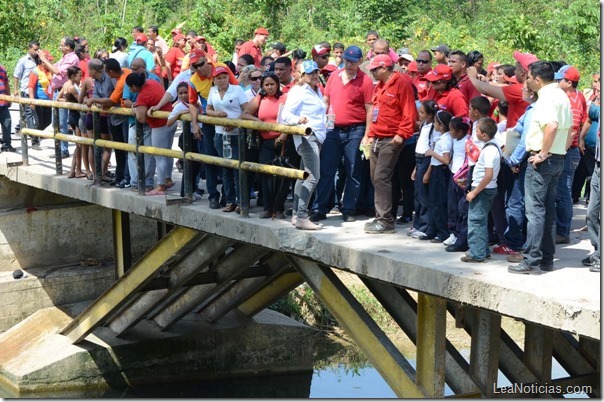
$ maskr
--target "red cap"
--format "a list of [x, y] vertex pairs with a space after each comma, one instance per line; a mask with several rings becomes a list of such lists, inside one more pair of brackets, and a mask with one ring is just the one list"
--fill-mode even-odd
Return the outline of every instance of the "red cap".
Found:
[[185, 36], [181, 34], [176, 34], [173, 38], [174, 43], [176, 43], [180, 40], [185, 39]]
[[564, 75], [564, 79], [574, 82], [578, 82], [580, 79], [580, 74], [578, 70], [573, 66], [570, 66], [566, 71]]
[[492, 62], [488, 64], [487, 68], [487, 72], [490, 73], [496, 69], [497, 67], [501, 65], [501, 63], [497, 62]]
[[194, 38], [194, 42], [198, 42], [203, 40], [203, 41], [207, 40], [205, 36], [201, 35], [199, 35]]
[[529, 65], [534, 62], [539, 61], [539, 59], [534, 55], [530, 53], [522, 53], [516, 50], [513, 54], [514, 59], [527, 71], [529, 70]]
[[54, 59], [54, 58], [48, 50], [41, 50], [41, 53], [43, 53], [45, 57], [48, 61], [53, 61]]
[[376, 68], [384, 66], [384, 67], [388, 67], [393, 65], [393, 61], [391, 57], [388, 55], [386, 55], [381, 54], [376, 56], [372, 59], [367, 67], [367, 69], [371, 71], [372, 70]]
[[508, 76], [504, 74], [503, 77], [505, 81], [511, 84], [517, 84], [518, 82], [515, 76], [509, 77]]
[[213, 77], [215, 77], [221, 74], [226, 73], [228, 74], [228, 71], [226, 67], [222, 66], [219, 66], [215, 68], [213, 72]]
[[182, 30], [180, 28], [176, 28], [171, 31], [171, 35], [175, 35], [182, 34]]
[[443, 64], [438, 64], [434, 69], [427, 73], [424, 77], [425, 79], [431, 82], [442, 80], [448, 81], [453, 76], [452, 68], [447, 65]]
[[136, 42], [142, 42], [146, 43], [148, 39], [146, 35], [141, 33], [142, 34], [137, 35], [135, 39]]
[[255, 30], [254, 35], [262, 35], [269, 36], [269, 32], [266, 28], [262, 27], [259, 27]]
[[194, 49], [190, 52], [189, 57], [189, 61], [191, 65], [194, 64], [201, 59], [206, 57], [206, 53], [201, 49]]
[[325, 54], [330, 53], [330, 49], [326, 47], [319, 45], [317, 45], [313, 47], [311, 53], [313, 57], [316, 56], [321, 56]]
[[407, 71], [410, 72], [418, 72], [417, 66], [417, 62], [416, 61], [411, 61], [407, 67]]
[[324, 68], [320, 70], [322, 73], [325, 72], [332, 72], [336, 70], [338, 68], [335, 65], [331, 64], [327, 64]]

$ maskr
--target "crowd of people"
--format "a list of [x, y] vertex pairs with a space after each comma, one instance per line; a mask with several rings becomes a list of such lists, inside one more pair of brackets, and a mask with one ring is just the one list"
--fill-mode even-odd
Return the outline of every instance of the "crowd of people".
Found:
[[[586, 187], [587, 231], [595, 251], [581, 262], [599, 273], [600, 151], [600, 75], [594, 73], [592, 86], [585, 93], [577, 90], [581, 78], [578, 69], [562, 61], [545, 61], [532, 54], [515, 51], [508, 62], [487, 61], [480, 51], [451, 50], [445, 43], [413, 54], [406, 47], [396, 50], [374, 30], [366, 33], [366, 47], [321, 41], [306, 52], [278, 42], [268, 45], [269, 31], [260, 26], [249, 41], [237, 40], [232, 56], [219, 55], [204, 35], [174, 28], [168, 41], [160, 36], [157, 26], [133, 27], [131, 44], [123, 37], [116, 38], [112, 52], [100, 48], [91, 58], [86, 38], [66, 37], [60, 40], [61, 59], [57, 61], [34, 40], [14, 70], [13, 95], [35, 99], [51, 99], [88, 105], [132, 107], [136, 115], [129, 118], [105, 113], [100, 116], [101, 138], [136, 144], [136, 120], [144, 124], [144, 144], [171, 149], [179, 116], [189, 113], [194, 122], [200, 114], [311, 127], [310, 136], [290, 136], [277, 132], [250, 133], [245, 141], [248, 160], [305, 169], [309, 177], [294, 183], [282, 177], [250, 175], [250, 187], [242, 190], [234, 170], [195, 162], [189, 173], [197, 189], [204, 179], [210, 208], [239, 212], [239, 192], [250, 191], [264, 209], [259, 218], [287, 219], [286, 200], [292, 193], [291, 223], [299, 230], [319, 230], [330, 212], [337, 210], [344, 222], [354, 222], [360, 214], [375, 218], [363, 226], [366, 234], [394, 234], [397, 223], [410, 225], [407, 234], [421, 241], [444, 244], [446, 252], [462, 252], [464, 263], [487, 262], [493, 253], [507, 255], [510, 273], [535, 274], [553, 270], [556, 244], [569, 244], [573, 207]], [[207, 155], [239, 160], [239, 129], [198, 123], [190, 125], [194, 150]], [[105, 149], [102, 160], [103, 179], [118, 187], [139, 191], [135, 155], [115, 149], [115, 172], [109, 170], [111, 149]], [[145, 195], [164, 195], [173, 185], [174, 160], [161, 156], [145, 156]], [[92, 113], [59, 112], [61, 132], [92, 137]], [[69, 177], [94, 178], [94, 160], [91, 148], [77, 144]], [[43, 130], [52, 122], [48, 108], [21, 105], [27, 127]], [[0, 101], [0, 119], [3, 131], [2, 151], [14, 151], [5, 127], [8, 104]], [[5, 68], [0, 68], [0, 93], [9, 93], [11, 88]], [[168, 120], [151, 116], [156, 109], [171, 112]], [[69, 157], [67, 143], [63, 143], [61, 157]], [[40, 148], [39, 140], [33, 137], [31, 147]]]

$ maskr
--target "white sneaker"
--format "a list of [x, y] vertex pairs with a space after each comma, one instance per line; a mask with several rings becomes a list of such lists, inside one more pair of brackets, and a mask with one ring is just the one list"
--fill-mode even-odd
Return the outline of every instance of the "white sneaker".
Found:
[[414, 233], [417, 232], [417, 229], [413, 227], [412, 227], [408, 229], [407, 234], [409, 236], [413, 236]]
[[418, 230], [417, 230], [410, 235], [413, 238], [418, 238], [422, 236], [426, 236], [426, 234]]
[[455, 243], [457, 239], [455, 235], [453, 234], [451, 234], [447, 239], [443, 241], [443, 245], [445, 246], [449, 246], [454, 244]]
[[304, 219], [300, 219], [296, 221], [295, 227], [296, 229], [305, 230], [319, 230], [323, 227], [320, 225], [318, 225], [310, 221], [310, 219], [306, 218]]

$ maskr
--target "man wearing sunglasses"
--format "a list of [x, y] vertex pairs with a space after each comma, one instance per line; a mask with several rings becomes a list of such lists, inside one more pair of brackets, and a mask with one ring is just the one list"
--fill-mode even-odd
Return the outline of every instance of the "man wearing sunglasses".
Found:
[[425, 79], [425, 75], [429, 73], [432, 69], [432, 54], [427, 50], [423, 50], [418, 53], [416, 60], [418, 73], [413, 77], [413, 83], [417, 90], [419, 100], [423, 102], [425, 100], [430, 99], [429, 94], [429, 89], [427, 81]]
[[319, 77], [322, 88], [326, 85], [327, 80], [322, 70], [326, 67], [329, 62], [330, 53], [332, 48], [326, 46], [323, 44], [318, 44], [312, 48], [311, 54], [313, 59], [319, 68], [320, 73]]

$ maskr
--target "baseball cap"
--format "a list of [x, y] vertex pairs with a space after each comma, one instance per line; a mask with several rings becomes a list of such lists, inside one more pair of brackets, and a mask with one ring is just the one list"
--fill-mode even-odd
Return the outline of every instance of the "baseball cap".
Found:
[[199, 35], [194, 38], [195, 43], [196, 42], [198, 42], [202, 41], [207, 40], [205, 36], [201, 35]]
[[182, 30], [180, 28], [176, 28], [171, 31], [171, 35], [175, 35], [182, 34]]
[[141, 33], [142, 34], [137, 35], [135, 39], [136, 42], [144, 42], [146, 43], [148, 39], [146, 35]]
[[372, 59], [367, 67], [368, 70], [372, 70], [376, 68], [384, 66], [384, 67], [388, 67], [393, 65], [393, 61], [391, 57], [388, 55], [381, 54], [376, 56]]
[[255, 30], [254, 35], [262, 35], [269, 36], [269, 32], [266, 28], [262, 27], [259, 27]]
[[215, 68], [213, 72], [213, 77], [215, 77], [221, 74], [226, 73], [228, 74], [228, 71], [226, 67], [222, 66], [219, 66]]
[[202, 58], [206, 58], [206, 53], [201, 49], [194, 49], [190, 52], [189, 57], [189, 61], [192, 66], [194, 64]]
[[[578, 70], [573, 66], [563, 66], [559, 71], [559, 72], [555, 74], [555, 79], [562, 79], [562, 78], [573, 82], [578, 82], [580, 79], [580, 74]], [[567, 67], [561, 78], [558, 78], [557, 77], [564, 67]]]
[[397, 51], [398, 59], [404, 58], [403, 59], [410, 61], [414, 61], [414, 57], [410, 54], [410, 52], [408, 48], [401, 48]]
[[504, 74], [503, 77], [504, 81], [511, 84], [518, 84], [518, 82], [515, 76], [508, 77], [508, 76]]
[[345, 60], [347, 60], [351, 62], [356, 62], [360, 61], [363, 57], [363, 55], [362, 50], [357, 46], [353, 45], [346, 48], [342, 56]]
[[336, 70], [337, 68], [335, 65], [331, 64], [327, 64], [324, 68], [319, 71], [322, 73], [330, 73]]
[[312, 52], [311, 52], [313, 57], [316, 56], [320, 56], [330, 53], [330, 49], [322, 46], [321, 45], [317, 45], [312, 48]]
[[528, 53], [522, 53], [516, 50], [513, 54], [514, 59], [527, 71], [530, 70], [528, 66], [534, 62], [539, 61], [539, 60], [534, 54]]
[[407, 71], [410, 72], [418, 72], [417, 66], [417, 62], [416, 61], [412, 61], [407, 67]]
[[275, 42], [275, 43], [271, 45], [271, 48], [276, 50], [282, 53], [285, 53], [286, 51], [287, 50], [285, 45], [281, 42]]
[[432, 52], [438, 51], [444, 54], [446, 55], [444, 56], [448, 56], [451, 50], [450, 49], [447, 45], [443, 44], [441, 44], [437, 46], [432, 48], [431, 49]]
[[316, 62], [312, 60], [305, 60], [302, 64], [302, 69], [305, 74], [309, 74], [319, 70], [318, 66]]
[[453, 75], [452, 68], [447, 65], [443, 64], [438, 64], [434, 69], [427, 73], [424, 77], [427, 80], [431, 82], [442, 80], [447, 80], [451, 79], [452, 75]]
[[496, 69], [497, 67], [501, 65], [501, 63], [493, 61], [494, 62], [490, 62], [487, 67], [487, 72], [490, 73]]
[[181, 34], [176, 34], [173, 38], [174, 43], [176, 43], [180, 40], [185, 39], [185, 36]]

